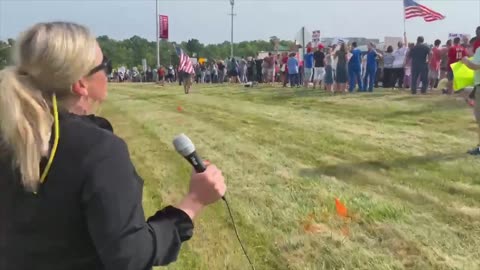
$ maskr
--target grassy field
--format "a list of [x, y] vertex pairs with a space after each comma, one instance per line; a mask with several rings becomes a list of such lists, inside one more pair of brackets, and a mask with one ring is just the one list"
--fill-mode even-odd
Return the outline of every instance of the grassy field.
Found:
[[[239, 86], [195, 86], [190, 95], [185, 95], [179, 86], [160, 87], [151, 85], [111, 84], [109, 100], [102, 108], [102, 113], [111, 120], [117, 134], [128, 142], [134, 163], [145, 181], [144, 204], [147, 216], [169, 203], [177, 203], [187, 190], [191, 166], [175, 152], [171, 142], [176, 134], [185, 133], [193, 140], [200, 154], [209, 159], [223, 170], [229, 188], [227, 194], [242, 238], [257, 270], [270, 269], [480, 269], [480, 159], [464, 154], [477, 143], [472, 110], [463, 101], [440, 95], [412, 96], [405, 92], [379, 91], [369, 94], [330, 96], [319, 90], [280, 88], [243, 88]], [[179, 260], [167, 269], [250, 269], [235, 236], [225, 206], [220, 202], [207, 209], [195, 222], [196, 227], [193, 239], [184, 245]], [[348, 219], [337, 216], [335, 198], [341, 200], [348, 209]]]

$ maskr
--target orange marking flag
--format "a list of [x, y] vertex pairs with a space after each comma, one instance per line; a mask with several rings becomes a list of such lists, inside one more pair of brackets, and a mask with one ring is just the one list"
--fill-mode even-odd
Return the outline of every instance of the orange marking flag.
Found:
[[347, 217], [347, 209], [344, 204], [341, 203], [337, 197], [335, 200], [336, 207], [337, 213], [337, 214], [343, 217]]

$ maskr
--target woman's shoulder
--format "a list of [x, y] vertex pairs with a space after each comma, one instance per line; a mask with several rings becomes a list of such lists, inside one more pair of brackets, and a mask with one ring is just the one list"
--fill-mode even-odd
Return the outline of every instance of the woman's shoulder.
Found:
[[109, 121], [105, 118], [99, 116], [93, 115], [78, 115], [71, 113], [64, 112], [60, 112], [59, 115], [60, 124], [65, 128], [72, 129], [76, 129], [82, 131], [88, 131], [92, 132], [94, 130], [103, 132], [107, 131], [109, 133], [113, 134], [113, 127]]
[[116, 135], [114, 134], [112, 124], [105, 118], [93, 115], [81, 116], [68, 113], [62, 113], [60, 116], [60, 137], [59, 139], [64, 149], [70, 152], [78, 153], [83, 156], [97, 153], [102, 155], [107, 154], [113, 150], [119, 148], [126, 149], [126, 145], [124, 141]]

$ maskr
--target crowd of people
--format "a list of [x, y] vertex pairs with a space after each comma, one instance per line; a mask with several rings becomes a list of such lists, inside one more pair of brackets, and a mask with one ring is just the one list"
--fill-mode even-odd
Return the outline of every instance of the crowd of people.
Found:
[[[418, 37], [416, 43], [408, 43], [405, 35], [404, 40], [399, 42], [396, 47], [390, 46], [380, 49], [376, 48], [376, 44], [369, 43], [366, 50], [361, 50], [356, 42], [312, 46], [310, 44], [306, 47], [304, 57], [300, 58], [298, 52], [269, 53], [262, 59], [253, 56], [218, 60], [212, 60], [194, 64], [194, 73], [191, 77], [194, 83], [239, 83], [243, 84], [251, 82], [272, 84], [280, 83], [284, 86], [322, 88], [331, 93], [351, 93], [356, 89], [360, 92], [371, 92], [376, 88], [380, 87], [392, 89], [410, 89], [412, 94], [416, 94], [419, 88], [422, 95], [428, 91], [437, 88], [442, 80], [446, 82], [441, 84], [443, 94], [453, 94], [453, 73], [450, 65], [461, 60], [464, 56], [473, 56], [475, 47], [480, 46], [480, 38], [448, 40], [442, 44], [442, 40], [436, 40], [430, 45], [426, 44], [423, 37]], [[183, 76], [176, 66], [168, 65], [154, 69], [148, 68], [145, 72], [139, 71], [114, 72], [111, 80], [120, 81], [139, 81], [152, 82], [156, 81], [182, 84]], [[477, 28], [477, 37], [480, 33]]]
[[[284, 54], [279, 58], [280, 74], [284, 87], [288, 84], [292, 87], [302, 85], [307, 88], [311, 85], [315, 88], [323, 85], [324, 89], [333, 93], [345, 93], [352, 92], [357, 88], [359, 92], [371, 92], [380, 85], [384, 88], [399, 89], [407, 88], [411, 90], [412, 94], [416, 94], [419, 87], [422, 94], [439, 86], [439, 81], [447, 80], [442, 89], [444, 94], [453, 94], [453, 72], [450, 65], [462, 60], [465, 56], [473, 56], [476, 48], [480, 47], [480, 29], [477, 29], [477, 37], [470, 40], [457, 38], [446, 41], [443, 46], [440, 40], [435, 40], [433, 45], [427, 45], [422, 36], [418, 37], [416, 43], [408, 43], [405, 36], [403, 41], [398, 42], [396, 50], [392, 46], [388, 46], [385, 51], [378, 50], [373, 43], [368, 44], [367, 51], [361, 51], [355, 41], [350, 44], [340, 43], [325, 47], [321, 44], [314, 48], [310, 46], [306, 48], [306, 53], [301, 61], [298, 61], [296, 53]], [[272, 78], [270, 71], [267, 81]]]

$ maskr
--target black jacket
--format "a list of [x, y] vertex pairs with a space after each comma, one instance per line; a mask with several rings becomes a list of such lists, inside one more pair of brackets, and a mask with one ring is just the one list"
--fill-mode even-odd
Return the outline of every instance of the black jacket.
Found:
[[[110, 124], [107, 120], [92, 116], [82, 117], [66, 113], [60, 113], [60, 135], [58, 149], [46, 180], [41, 186], [37, 194], [25, 191], [21, 184], [17, 170], [12, 169], [11, 159], [3, 158], [0, 162], [0, 269], [77, 270], [137, 270], [150, 269], [155, 265], [165, 265], [176, 260], [182, 243], [192, 237], [193, 224], [190, 218], [182, 211], [169, 205], [145, 221], [142, 205], [142, 192], [143, 180], [138, 176], [132, 163], [125, 142], [114, 134]], [[42, 170], [46, 163], [46, 158], [42, 163]]]

